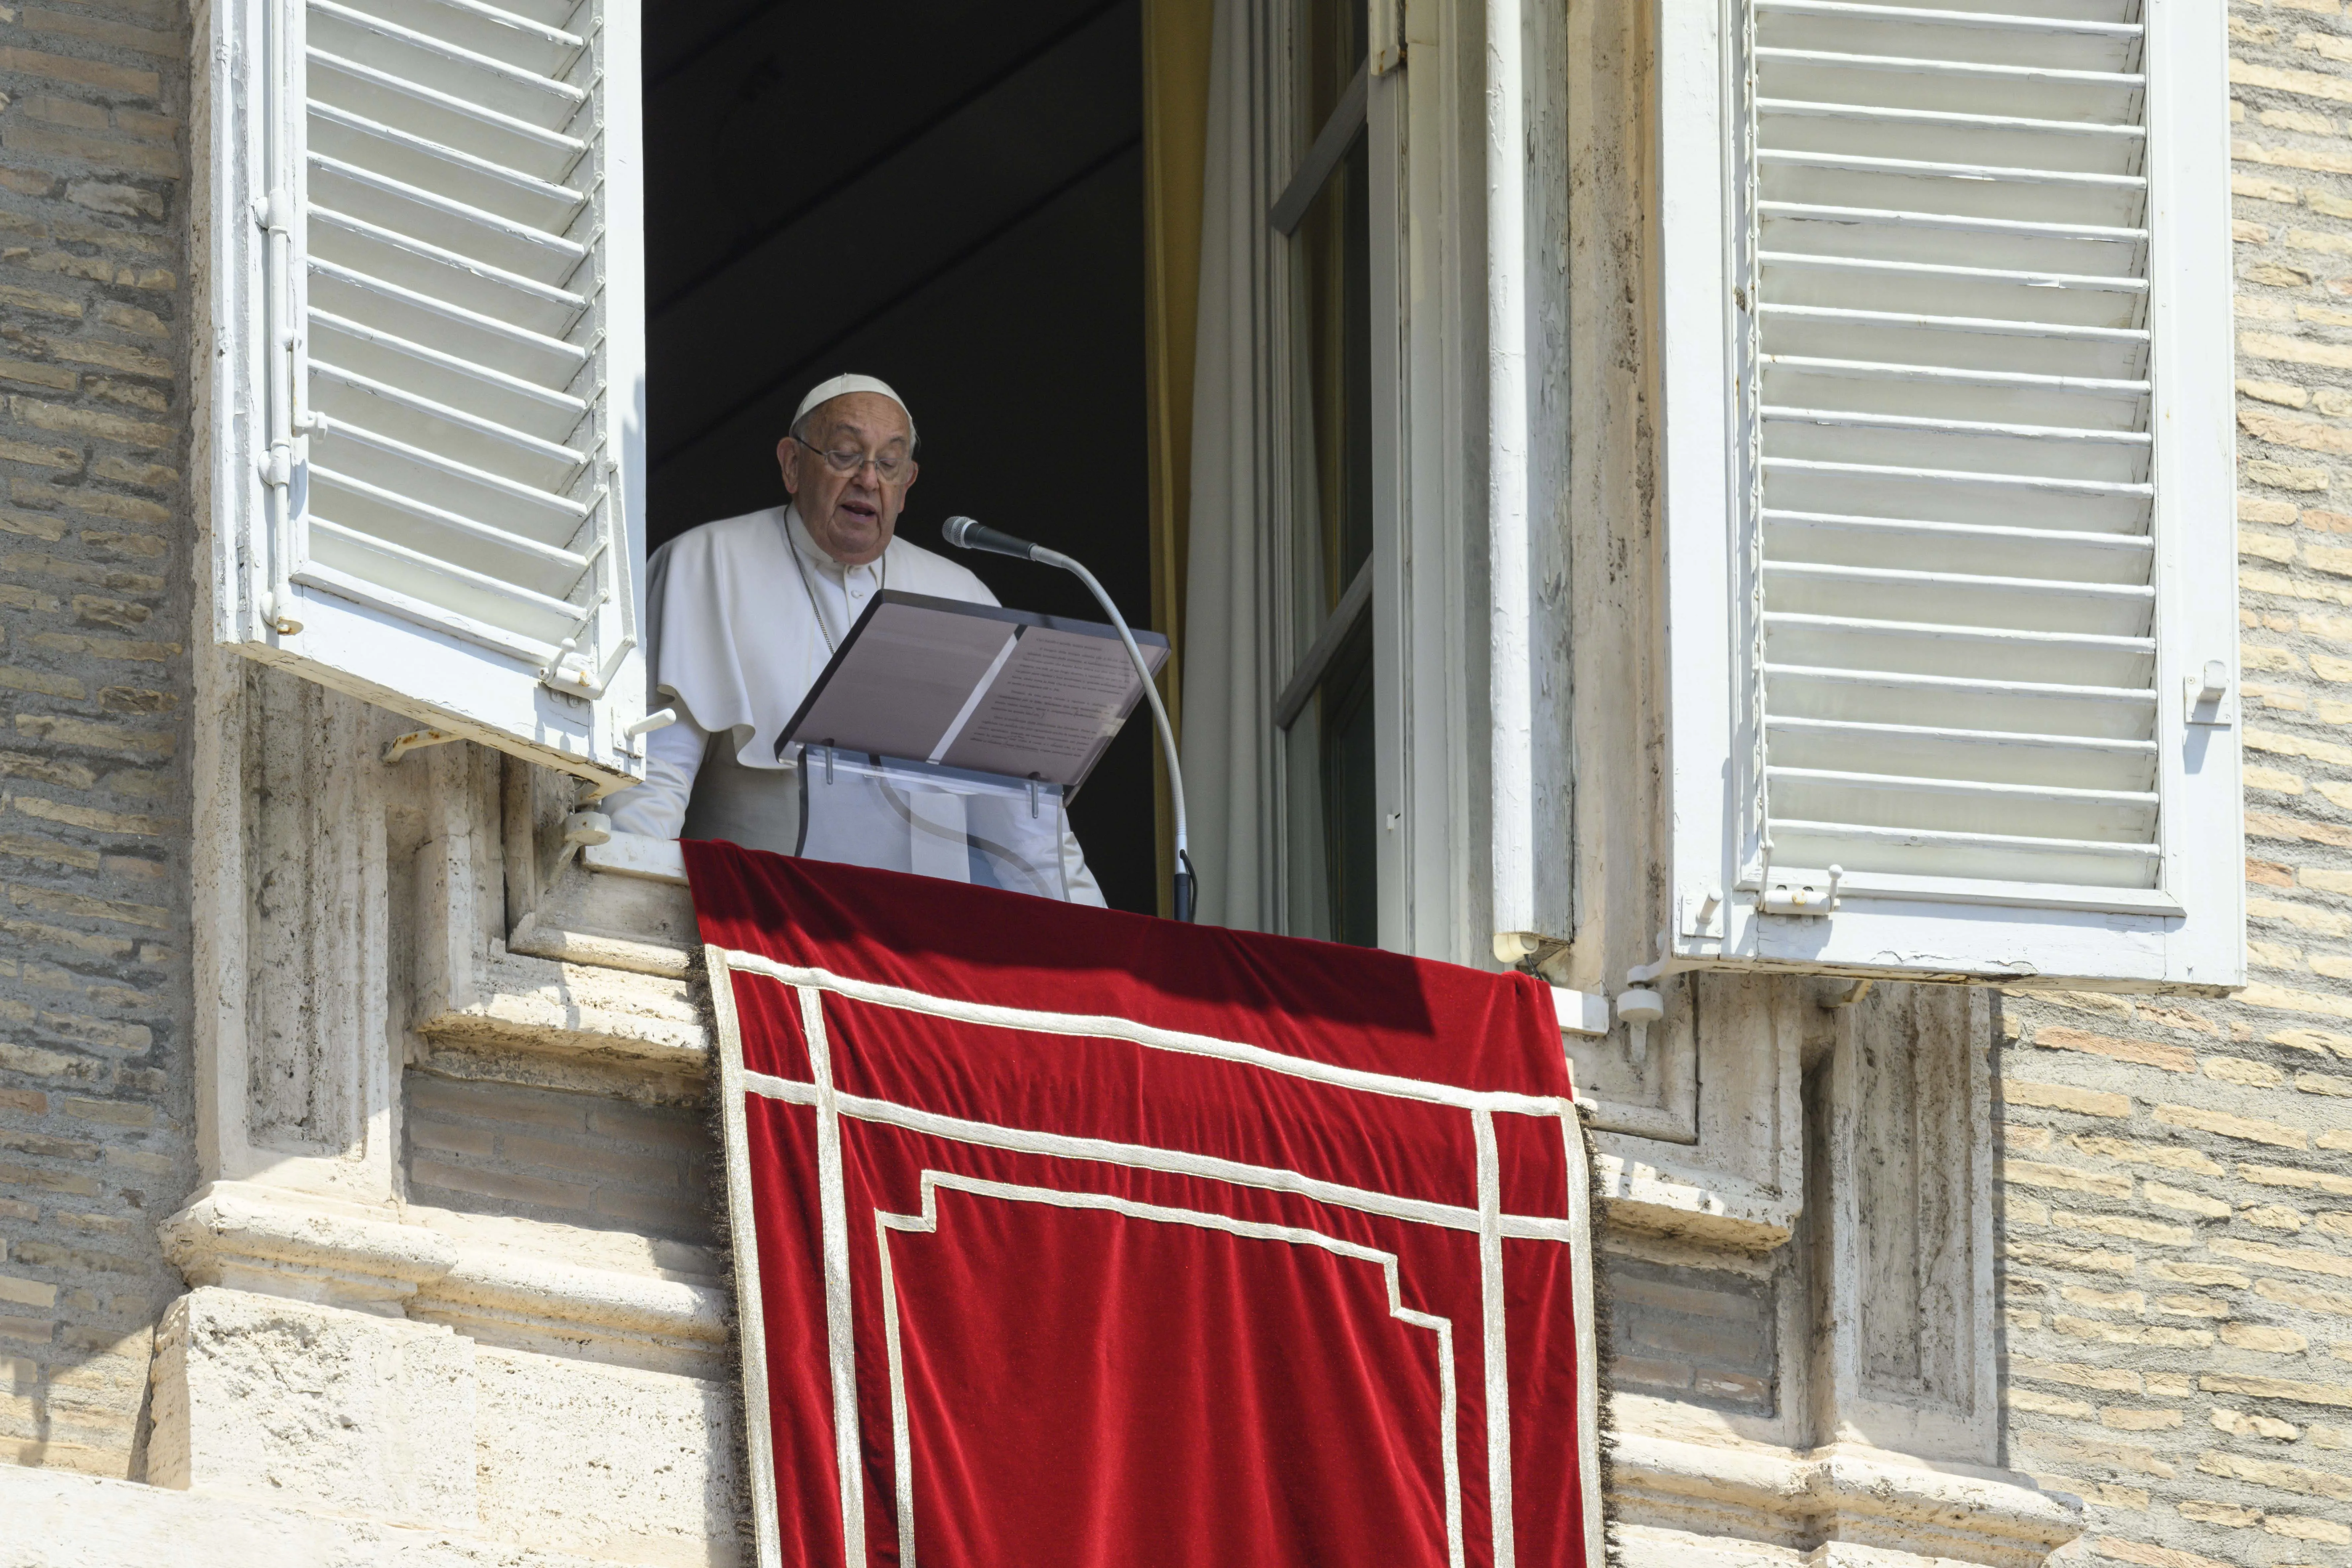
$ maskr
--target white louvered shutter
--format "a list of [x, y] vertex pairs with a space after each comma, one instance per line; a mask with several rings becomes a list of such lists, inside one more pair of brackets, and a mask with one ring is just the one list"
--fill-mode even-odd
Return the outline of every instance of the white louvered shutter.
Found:
[[[1906, 973], [2033, 974], [2131, 984], [2224, 985], [2242, 982], [2223, 30], [2219, 0], [1937, 0], [1933, 5], [1813, 0], [1664, 1], [1669, 594], [1675, 788], [1675, 944], [1685, 959]], [[2209, 663], [2226, 690], [2203, 699]]]
[[621, 0], [254, 0], [238, 32], [257, 100], [215, 60], [214, 112], [243, 135], [226, 153], [215, 204], [222, 272], [211, 297], [218, 336], [248, 351], [223, 372], [215, 492], [243, 499], [215, 616], [220, 634], [252, 653], [445, 728], [607, 782], [641, 769], [628, 729], [644, 712], [635, 591], [643, 549], [643, 329], [636, 7]]

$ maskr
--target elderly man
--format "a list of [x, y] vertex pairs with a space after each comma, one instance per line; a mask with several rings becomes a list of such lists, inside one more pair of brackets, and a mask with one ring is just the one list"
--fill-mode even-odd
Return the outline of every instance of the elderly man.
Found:
[[[915, 425], [903, 401], [879, 379], [843, 374], [817, 385], [803, 402], [776, 454], [790, 504], [702, 525], [667, 542], [651, 557], [647, 604], [655, 704], [674, 707], [679, 722], [649, 735], [647, 782], [615, 797], [612, 816], [616, 829], [663, 837], [714, 838], [787, 854], [796, 851], [803, 820], [798, 773], [773, 758], [775, 742], [856, 619], [884, 588], [993, 605], [995, 598], [969, 569], [895, 536], [896, 524], [917, 473]], [[1064, 832], [1060, 872], [1074, 902], [1105, 902], [1075, 840]]]

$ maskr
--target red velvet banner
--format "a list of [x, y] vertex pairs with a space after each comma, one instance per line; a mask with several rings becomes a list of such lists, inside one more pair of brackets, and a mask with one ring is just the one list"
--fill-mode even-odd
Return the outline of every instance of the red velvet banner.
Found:
[[1600, 1564], [1591, 1457], [1583, 1157], [1553, 1006], [1539, 983], [1359, 949], [1178, 924], [933, 880], [688, 842], [686, 858], [713, 971], [761, 1560], [802, 1568], [880, 1563], [950, 1568], [1298, 1568]]

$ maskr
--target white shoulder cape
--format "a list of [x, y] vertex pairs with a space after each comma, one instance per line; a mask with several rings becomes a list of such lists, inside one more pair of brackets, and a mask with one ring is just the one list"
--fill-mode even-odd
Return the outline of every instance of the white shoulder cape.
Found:
[[[787, 509], [774, 508], [701, 525], [662, 545], [649, 562], [646, 620], [656, 705], [675, 704], [705, 732], [728, 732], [738, 762], [748, 767], [776, 768], [773, 743], [830, 659], [832, 649], [796, 567], [787, 531]], [[895, 536], [884, 557], [887, 588], [993, 605], [995, 597], [970, 569]], [[813, 578], [826, 564], [802, 563]]]

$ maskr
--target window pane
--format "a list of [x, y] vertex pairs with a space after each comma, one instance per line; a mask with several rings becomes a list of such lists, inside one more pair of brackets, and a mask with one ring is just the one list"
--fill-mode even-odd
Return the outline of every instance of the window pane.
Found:
[[1307, 112], [1300, 145], [1302, 153], [1331, 113], [1365, 58], [1367, 10], [1363, 0], [1309, 0], [1306, 6], [1307, 59], [1307, 79], [1303, 99]]
[[[1296, 659], [1318, 640], [1351, 582], [1369, 562], [1372, 548], [1371, 343], [1369, 139], [1360, 133], [1310, 205], [1296, 236], [1298, 275], [1294, 447], [1295, 504], [1286, 554], [1290, 656]], [[1370, 945], [1378, 936], [1370, 616], [1360, 616], [1289, 735], [1287, 926], [1295, 933]], [[1310, 140], [1355, 73], [1362, 54], [1362, 7], [1309, 0], [1307, 102], [1315, 118], [1306, 132]]]
[[1369, 158], [1366, 142], [1360, 137], [1333, 173], [1301, 225], [1307, 325], [1306, 398], [1312, 422], [1311, 503], [1306, 510], [1313, 535], [1300, 540], [1297, 563], [1302, 577], [1298, 600], [1308, 612], [1307, 639], [1339, 600], [1371, 552], [1371, 495]]
[[1361, 616], [1319, 691], [1322, 805], [1331, 939], [1370, 947], [1378, 942], [1377, 862], [1377, 808], [1374, 783], [1374, 710], [1371, 700], [1370, 616]]

